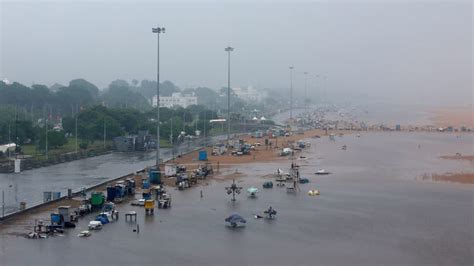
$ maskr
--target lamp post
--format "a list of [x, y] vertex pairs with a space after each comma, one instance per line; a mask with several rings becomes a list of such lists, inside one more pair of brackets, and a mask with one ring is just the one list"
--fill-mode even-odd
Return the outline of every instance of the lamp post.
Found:
[[48, 160], [48, 125], [47, 121], [48, 121], [46, 117], [45, 122], [45, 152], [46, 160]]
[[327, 75], [324, 76], [324, 81], [325, 85], [324, 86], [324, 91], [325, 99], [327, 102], [327, 90], [328, 88]]
[[292, 81], [293, 71], [294, 67], [292, 66], [289, 67], [290, 71], [290, 124], [292, 123], [293, 119], [293, 115], [292, 111], [293, 107], [293, 86]]
[[2, 218], [4, 217], [5, 213], [4, 211], [5, 207], [5, 202], [4, 191], [2, 188]]
[[307, 111], [307, 100], [308, 102], [307, 93], [307, 78], [308, 72], [304, 72], [305, 77], [304, 92], [304, 103], [305, 111], [307, 114], [308, 109]]
[[232, 194], [232, 201], [236, 201], [235, 196], [236, 194], [240, 194], [242, 187], [237, 186], [236, 182], [235, 184], [235, 179], [233, 179], [233, 182], [231, 186], [225, 188], [228, 195]]
[[158, 27], [156, 28], [152, 28], [152, 33], [156, 33], [157, 35], [157, 136], [156, 163], [156, 167], [158, 172], [160, 172], [160, 109], [159, 111], [160, 105], [159, 97], [160, 87], [160, 64], [159, 57], [160, 53], [159, 47], [160, 33], [165, 33], [165, 28], [163, 27]]
[[321, 77], [322, 79], [321, 84], [323, 91], [323, 97], [324, 101], [327, 101], [326, 86], [327, 88], [327, 75], [322, 75]]
[[227, 93], [228, 98], [227, 107], [228, 107], [227, 114], [227, 145], [230, 145], [230, 53], [235, 49], [233, 48], [229, 46], [230, 47], [226, 47], [225, 50], [228, 54], [228, 89]]
[[103, 148], [105, 151], [106, 136], [106, 121], [104, 116], [103, 127]]
[[78, 137], [77, 128], [78, 118], [78, 114], [76, 114], [75, 121], [75, 152], [77, 156], [78, 150]]

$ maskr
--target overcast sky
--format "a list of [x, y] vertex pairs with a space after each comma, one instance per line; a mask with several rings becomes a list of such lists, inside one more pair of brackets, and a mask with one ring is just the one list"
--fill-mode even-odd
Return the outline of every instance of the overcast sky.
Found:
[[30, 85], [36, 83], [51, 85], [56, 82], [66, 84], [72, 79], [84, 78], [103, 88], [114, 79], [156, 79], [156, 35], [151, 33], [151, 28], [160, 25], [166, 28], [166, 33], [161, 36], [161, 80], [170, 80], [181, 87], [208, 86], [217, 89], [227, 84], [227, 58], [223, 48], [229, 45], [236, 48], [232, 55], [232, 86], [253, 86], [259, 88], [284, 88], [289, 86], [289, 66], [293, 64], [295, 89], [301, 92], [303, 85], [303, 71], [310, 72], [309, 84], [312, 91], [317, 84], [316, 74], [327, 75], [327, 91], [340, 94], [361, 94], [373, 99], [389, 99], [399, 101], [450, 104], [467, 104], [473, 101], [472, 82], [472, 15], [473, 7], [471, 1], [372, 1], [290, 2], [248, 1], [166, 2], [128, 1], [32, 2], [9, 2], [1, 0], [1, 54], [0, 77]]

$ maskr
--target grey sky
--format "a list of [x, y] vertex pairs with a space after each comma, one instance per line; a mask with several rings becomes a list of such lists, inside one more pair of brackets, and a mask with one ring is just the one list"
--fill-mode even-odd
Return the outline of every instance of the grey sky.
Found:
[[[66, 84], [73, 78], [84, 78], [103, 88], [113, 79], [156, 79], [156, 36], [151, 33], [151, 28], [157, 25], [166, 26], [166, 32], [161, 38], [161, 79], [174, 81], [179, 87], [198, 86], [220, 87], [226, 85], [226, 55], [223, 48], [229, 45], [235, 47], [232, 57], [232, 86], [279, 87], [289, 87], [289, 65], [295, 66], [295, 88], [301, 92], [304, 72], [328, 75], [328, 91], [339, 93], [364, 94], [371, 98], [449, 104], [472, 102], [472, 1], [437, 2], [433, 1], [411, 2], [380, 1], [320, 2], [241, 2], [229, 1], [225, 3], [209, 2], [163, 2], [155, 3], [143, 1], [131, 3], [125, 1], [37, 2], [24, 2], [16, 3], [1, 1], [1, 56], [0, 77], [30, 85], [32, 82], [50, 85], [55, 82]], [[315, 79], [311, 78], [310, 85], [315, 87]]]

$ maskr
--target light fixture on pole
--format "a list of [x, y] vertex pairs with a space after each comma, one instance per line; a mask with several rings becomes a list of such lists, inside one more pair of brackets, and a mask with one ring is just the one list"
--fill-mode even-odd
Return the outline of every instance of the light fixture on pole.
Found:
[[157, 100], [157, 140], [156, 147], [157, 145], [156, 154], [156, 169], [159, 173], [160, 171], [160, 109], [159, 111], [160, 105], [159, 97], [160, 89], [160, 56], [160, 47], [159, 42], [161, 33], [165, 33], [165, 28], [163, 27], [158, 27], [156, 28], [152, 28], [152, 33], [156, 33], [157, 35], [157, 96], [156, 94]]
[[228, 89], [227, 94], [228, 98], [227, 107], [228, 107], [227, 114], [227, 145], [231, 144], [230, 143], [230, 53], [235, 49], [233, 48], [229, 46], [230, 47], [226, 47], [225, 50], [228, 54]]

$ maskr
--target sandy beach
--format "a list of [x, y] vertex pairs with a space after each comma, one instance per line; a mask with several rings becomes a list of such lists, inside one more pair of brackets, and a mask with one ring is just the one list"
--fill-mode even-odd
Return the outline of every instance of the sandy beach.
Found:
[[[253, 144], [260, 143], [260, 145], [255, 145], [255, 150], [251, 151], [251, 155], [246, 155], [240, 156], [232, 155], [228, 152], [223, 155], [217, 156], [212, 156], [212, 147], [208, 147], [200, 150], [206, 150], [208, 155], [208, 159], [206, 162], [211, 163], [216, 170], [219, 163], [219, 167], [228, 167], [242, 165], [249, 163], [268, 162], [272, 162], [280, 160], [288, 160], [288, 157], [280, 156], [279, 152], [282, 148], [289, 147], [297, 141], [311, 138], [317, 136], [323, 137], [325, 135], [325, 131], [318, 129], [305, 131], [304, 134], [295, 134], [287, 137], [269, 138], [272, 143], [272, 146], [265, 146], [265, 138], [253, 138], [247, 135], [238, 137], [248, 143]], [[189, 166], [188, 170], [193, 166], [204, 163], [197, 160], [199, 151], [195, 151], [176, 159], [175, 162]], [[328, 134], [332, 133], [337, 134], [348, 134], [353, 133], [350, 131], [330, 131]], [[300, 151], [295, 151], [295, 158], [299, 156]]]
[[443, 174], [430, 174], [432, 175], [427, 174], [423, 175], [422, 178], [424, 180], [443, 181], [447, 182], [451, 182], [467, 184], [474, 184], [474, 173], [445, 173]]

